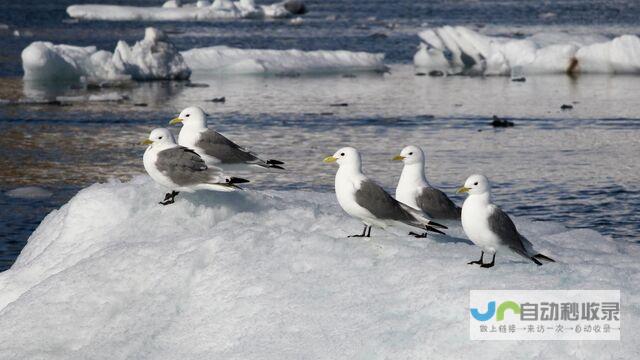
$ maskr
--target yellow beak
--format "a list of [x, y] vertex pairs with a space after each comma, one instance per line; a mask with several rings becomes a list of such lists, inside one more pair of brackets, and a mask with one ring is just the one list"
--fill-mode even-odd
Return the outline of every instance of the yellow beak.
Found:
[[405, 159], [405, 157], [401, 155], [396, 155], [396, 156], [392, 158], [392, 160], [397, 161], [401, 161]]
[[332, 163], [338, 160], [336, 159], [338, 158], [336, 158], [332, 156], [329, 156], [325, 158], [324, 157], [323, 162], [328, 163]]
[[146, 139], [140, 142], [142, 143], [140, 144], [145, 145], [150, 145], [154, 142], [153, 141], [149, 139]]
[[466, 187], [462, 186], [464, 187], [459, 188], [457, 191], [457, 193], [466, 193], [471, 189]]
[[171, 120], [170, 120], [169, 124], [171, 125], [175, 125], [175, 124], [183, 122], [183, 119], [182, 119], [178, 117], [175, 118]]

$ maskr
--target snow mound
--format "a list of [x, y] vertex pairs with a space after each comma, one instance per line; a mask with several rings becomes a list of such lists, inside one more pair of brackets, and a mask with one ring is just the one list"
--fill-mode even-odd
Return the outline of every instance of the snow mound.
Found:
[[130, 46], [125, 41], [119, 41], [113, 53], [98, 49], [94, 46], [82, 47], [67, 45], [55, 45], [49, 42], [36, 42], [32, 43], [24, 49], [21, 54], [25, 80], [45, 81], [68, 80], [76, 81], [81, 80], [91, 83], [116, 82], [131, 80], [179, 80], [188, 79], [191, 72], [178, 51], [168, 40], [162, 31], [154, 28], [146, 28], [144, 39]]
[[570, 74], [591, 73], [614, 74], [640, 74], [640, 38], [634, 35], [623, 35], [610, 40], [597, 36], [589, 36], [579, 37], [562, 34], [542, 33], [523, 39], [517, 39], [485, 36], [465, 27], [445, 26], [423, 31], [419, 34], [422, 41], [417, 52], [414, 56], [414, 65], [421, 71], [437, 71], [452, 75], [509, 75], [516, 76], [540, 74]]
[[[557, 224], [535, 223], [516, 218], [519, 228], [544, 252], [559, 262], [538, 267], [513, 256], [498, 256], [496, 268], [482, 269], [465, 263], [478, 257], [478, 248], [449, 238], [421, 239], [375, 230], [370, 240], [345, 237], [362, 229], [360, 223], [347, 217], [337, 206], [334, 194], [302, 191], [181, 194], [175, 205], [164, 207], [156, 204], [165, 192], [143, 175], [128, 183], [96, 184], [81, 191], [64, 206], [48, 215], [31, 237], [14, 266], [0, 275], [0, 358], [221, 359], [346, 358], [464, 358], [477, 352], [478, 343], [468, 340], [469, 289], [622, 289], [622, 340], [598, 342], [482, 342], [483, 353], [502, 358], [629, 358], [640, 346], [640, 339], [632, 334], [640, 318], [638, 245], [608, 239], [589, 229], [569, 230]], [[461, 228], [452, 228], [450, 234], [460, 236]]]
[[341, 51], [320, 51], [278, 50], [242, 49], [223, 46], [215, 46], [204, 48], [197, 48], [182, 52], [183, 57], [191, 69], [195, 71], [203, 71], [228, 74], [315, 74], [345, 72], [384, 71], [388, 68], [384, 65], [384, 54], [378, 54], [362, 52]]
[[268, 5], [256, 5], [253, 0], [242, 0], [234, 2], [229, 0], [215, 0], [212, 4], [208, 1], [198, 1], [194, 3], [182, 4], [181, 1], [171, 0], [164, 3], [162, 7], [145, 7], [89, 4], [85, 5], [72, 5], [67, 8], [68, 15], [73, 18], [88, 20], [135, 21], [202, 21], [224, 19], [263, 18], [284, 18], [306, 12], [305, 7], [300, 0], [289, 0]]

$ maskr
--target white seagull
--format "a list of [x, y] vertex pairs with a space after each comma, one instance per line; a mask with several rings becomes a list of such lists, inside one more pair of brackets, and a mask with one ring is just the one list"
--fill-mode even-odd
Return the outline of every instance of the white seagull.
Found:
[[425, 156], [423, 150], [416, 146], [408, 146], [401, 150], [400, 155], [395, 156], [392, 160], [402, 161], [404, 165], [395, 193], [397, 200], [416, 209], [421, 210], [431, 218], [437, 221], [445, 220], [460, 220], [461, 212], [461, 208], [455, 205], [444, 192], [431, 186], [427, 180], [425, 174]]
[[175, 197], [180, 191], [191, 192], [202, 189], [227, 192], [241, 189], [235, 184], [249, 182], [244, 179], [224, 176], [219, 168], [208, 167], [199, 155], [192, 150], [176, 144], [173, 136], [169, 130], [164, 128], [157, 128], [152, 131], [147, 139], [141, 143], [148, 145], [143, 157], [144, 168], [153, 180], [171, 190], [159, 204], [166, 205], [174, 203]]
[[[542, 265], [541, 261], [556, 262], [552, 259], [534, 251], [531, 243], [519, 233], [509, 216], [497, 206], [491, 203], [490, 181], [483, 175], [472, 175], [466, 181], [463, 187], [458, 189], [458, 193], [465, 193], [469, 194], [463, 205], [461, 217], [463, 229], [470, 240], [482, 249], [480, 260], [470, 262], [467, 264], [478, 264], [485, 269], [494, 266], [496, 252], [503, 249], [512, 251], [538, 265]], [[483, 263], [484, 252], [493, 253], [493, 258], [490, 264]]]
[[381, 187], [365, 176], [362, 172], [360, 155], [357, 150], [351, 147], [344, 147], [331, 156], [324, 158], [325, 163], [338, 162], [339, 168], [335, 177], [335, 190], [338, 202], [345, 212], [352, 216], [361, 220], [365, 225], [362, 234], [349, 237], [370, 237], [372, 226], [384, 229], [396, 225], [409, 226], [444, 234], [444, 233], [436, 228], [447, 228], [429, 220], [424, 213], [399, 202], [392, 197]]
[[178, 144], [194, 150], [201, 156], [207, 165], [212, 166], [216, 166], [226, 170], [245, 170], [258, 167], [261, 168], [269, 168], [282, 169], [283, 162], [276, 160], [263, 160], [259, 158], [253, 153], [231, 141], [216, 131], [207, 128], [206, 120], [206, 116], [203, 110], [196, 106], [185, 108], [177, 118], [172, 119], [169, 123], [171, 125], [179, 123], [183, 124], [178, 137]]

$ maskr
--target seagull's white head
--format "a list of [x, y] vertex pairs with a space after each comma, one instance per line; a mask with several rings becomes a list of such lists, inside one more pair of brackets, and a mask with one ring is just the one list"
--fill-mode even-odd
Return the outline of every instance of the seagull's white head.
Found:
[[334, 155], [327, 157], [323, 160], [325, 163], [329, 163], [336, 162], [341, 166], [348, 166], [360, 169], [361, 165], [361, 158], [359, 152], [355, 148], [351, 147], [343, 147], [334, 153]]
[[475, 175], [470, 175], [465, 182], [464, 186], [457, 190], [458, 193], [468, 193], [471, 195], [478, 195], [488, 193], [490, 193], [490, 185], [489, 181], [486, 176], [477, 174]]
[[148, 139], [144, 140], [142, 143], [146, 145], [166, 145], [175, 144], [175, 140], [172, 134], [168, 129], [164, 128], [157, 128], [153, 130], [149, 135]]
[[402, 161], [405, 165], [420, 164], [424, 165], [425, 159], [424, 153], [421, 148], [416, 146], [411, 145], [406, 147], [401, 151], [400, 155], [395, 156], [392, 160]]
[[203, 110], [199, 107], [195, 106], [191, 106], [183, 110], [179, 115], [179, 116], [171, 120], [168, 124], [174, 125], [172, 124], [182, 123], [184, 127], [192, 128], [197, 129], [202, 129], [206, 128], [206, 116]]

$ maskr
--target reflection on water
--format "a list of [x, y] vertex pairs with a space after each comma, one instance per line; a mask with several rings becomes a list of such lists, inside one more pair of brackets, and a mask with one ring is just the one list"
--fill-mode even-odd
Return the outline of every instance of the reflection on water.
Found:
[[[636, 98], [640, 85], [635, 77], [582, 77], [575, 80], [562, 76], [533, 78], [518, 84], [503, 78], [432, 78], [415, 76], [410, 66], [393, 66], [390, 75], [373, 75], [282, 78], [278, 77], [211, 77], [196, 73], [192, 84], [176, 82], [141, 83], [118, 89], [82, 89], [71, 87], [37, 88], [16, 79], [5, 81], [0, 96], [12, 102], [0, 106], [0, 148], [6, 156], [0, 157], [1, 227], [0, 268], [8, 266], [44, 214], [66, 202], [77, 190], [89, 184], [113, 178], [125, 180], [144, 171], [141, 160], [144, 148], [137, 144], [153, 127], [164, 126], [181, 108], [194, 104], [206, 108], [213, 127], [262, 155], [287, 161], [287, 172], [254, 174], [248, 187], [256, 189], [311, 189], [331, 192], [335, 168], [320, 161], [343, 145], [355, 146], [363, 152], [365, 171], [390, 190], [395, 186], [401, 167], [390, 160], [405, 144], [423, 145], [428, 155], [428, 175], [432, 182], [462, 202], [453, 192], [471, 172], [487, 173], [496, 185], [495, 200], [513, 214], [541, 220], [559, 221], [573, 227], [589, 227], [621, 239], [637, 239], [636, 233], [640, 228], [640, 188], [636, 178], [640, 170], [640, 123], [637, 119], [640, 108]], [[23, 99], [50, 99], [101, 94], [116, 91], [124, 98], [115, 102], [74, 102], [58, 104], [25, 103]], [[50, 198], [33, 200], [8, 198], [3, 192], [20, 186], [41, 186], [55, 194]], [[516, 127], [497, 131], [487, 125], [492, 114], [511, 118]], [[575, 105], [572, 111], [559, 110], [563, 102]], [[226, 103], [212, 103], [209, 99], [224, 96]], [[348, 106], [331, 106], [341, 102]]]

